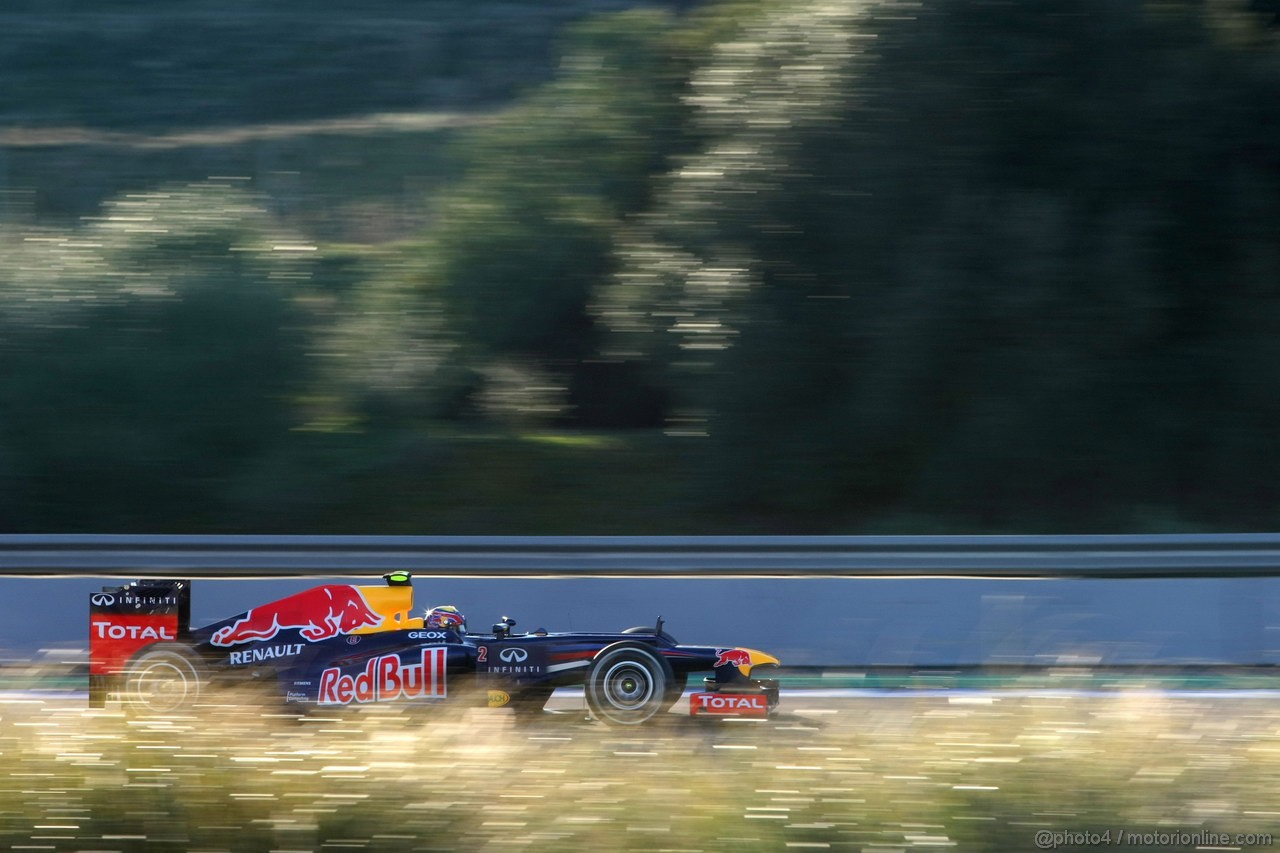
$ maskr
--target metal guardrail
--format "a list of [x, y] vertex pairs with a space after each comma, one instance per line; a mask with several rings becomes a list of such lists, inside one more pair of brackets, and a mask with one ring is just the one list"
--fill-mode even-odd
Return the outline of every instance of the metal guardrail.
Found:
[[1280, 576], [1280, 534], [1097, 535], [1079, 536], [815, 536], [594, 537], [311, 536], [52, 535], [0, 534], [0, 576], [183, 577], [194, 578], [339, 576], [401, 570], [439, 577], [918, 577], [947, 578], [1165, 578]]

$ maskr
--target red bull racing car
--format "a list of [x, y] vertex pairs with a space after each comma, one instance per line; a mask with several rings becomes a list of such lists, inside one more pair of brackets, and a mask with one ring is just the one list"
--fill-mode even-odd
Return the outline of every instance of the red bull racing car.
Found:
[[670, 709], [682, 695], [692, 675], [708, 673], [688, 699], [691, 715], [766, 717], [778, 706], [777, 681], [760, 677], [778, 666], [777, 658], [752, 649], [680, 645], [658, 624], [614, 633], [517, 632], [515, 621], [504, 616], [488, 633], [469, 633], [464, 616], [451, 606], [436, 607], [413, 617], [413, 594], [408, 573], [390, 573], [384, 585], [323, 584], [200, 628], [190, 628], [190, 582], [183, 580], [143, 580], [90, 595], [90, 703], [100, 708], [112, 697], [144, 711], [163, 712], [196, 705], [205, 691], [237, 683], [265, 684], [286, 703], [333, 707], [379, 702], [437, 701], [464, 696], [492, 707], [540, 708], [556, 687], [582, 684], [588, 709], [595, 718], [614, 725], [639, 725]]

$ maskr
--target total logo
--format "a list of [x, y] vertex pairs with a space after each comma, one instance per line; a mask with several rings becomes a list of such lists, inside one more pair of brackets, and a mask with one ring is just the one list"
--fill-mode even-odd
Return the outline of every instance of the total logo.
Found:
[[420, 663], [402, 664], [398, 655], [388, 655], [372, 659], [367, 664], [363, 672], [357, 675], [344, 675], [339, 668], [330, 668], [323, 671], [319, 686], [318, 705], [342, 705], [404, 699], [437, 699], [446, 697], [446, 649], [441, 647], [422, 649]]
[[168, 630], [168, 626], [136, 625], [124, 625], [103, 621], [94, 621], [92, 625], [98, 639], [110, 639], [172, 640], [176, 637]]
[[768, 700], [763, 694], [739, 694], [695, 693], [690, 695], [690, 715], [702, 714], [763, 717], [768, 715]]

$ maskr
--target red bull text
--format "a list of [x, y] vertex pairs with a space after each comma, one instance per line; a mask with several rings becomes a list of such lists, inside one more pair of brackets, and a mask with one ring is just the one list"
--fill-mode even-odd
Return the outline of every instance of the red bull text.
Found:
[[324, 585], [307, 590], [249, 611], [237, 622], [214, 633], [211, 641], [214, 646], [229, 646], [247, 642], [272, 639], [283, 629], [298, 629], [302, 638], [313, 642], [348, 633], [363, 627], [380, 625], [385, 617], [371, 608], [357, 587], [346, 585]]
[[446, 649], [442, 647], [422, 649], [420, 663], [403, 665], [398, 655], [388, 655], [371, 659], [359, 675], [344, 675], [339, 668], [325, 669], [321, 676], [317, 704], [322, 705], [339, 705], [408, 699], [434, 699], [446, 697]]

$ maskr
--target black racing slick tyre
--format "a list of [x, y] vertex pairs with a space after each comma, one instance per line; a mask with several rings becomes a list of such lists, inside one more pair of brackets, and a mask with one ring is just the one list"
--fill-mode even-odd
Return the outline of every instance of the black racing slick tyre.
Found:
[[608, 724], [621, 726], [647, 723], [670, 706], [670, 694], [674, 684], [671, 668], [661, 656], [646, 646], [628, 643], [607, 647], [598, 654], [586, 676], [584, 691], [587, 705], [594, 717]]
[[163, 713], [189, 709], [198, 701], [207, 681], [201, 660], [186, 647], [175, 643], [160, 643], [145, 648], [129, 661], [123, 674], [122, 699], [129, 709], [144, 713]]

